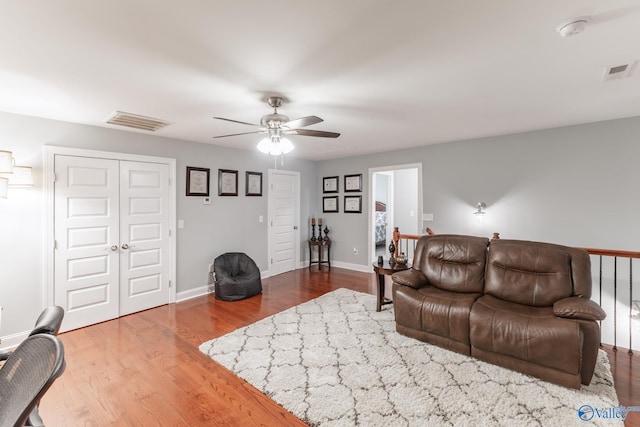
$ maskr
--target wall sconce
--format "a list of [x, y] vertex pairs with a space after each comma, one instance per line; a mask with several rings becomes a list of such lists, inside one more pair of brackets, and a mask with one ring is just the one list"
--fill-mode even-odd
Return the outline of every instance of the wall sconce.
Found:
[[484, 222], [484, 218], [486, 214], [486, 204], [483, 202], [479, 202], [476, 206], [476, 211], [474, 212], [473, 213], [478, 223], [481, 224]]
[[13, 172], [9, 177], [9, 181], [8, 183], [9, 187], [33, 187], [34, 185], [33, 181], [32, 168], [27, 166], [13, 166]]
[[8, 178], [6, 178], [0, 177], [0, 198], [7, 198], [8, 182], [9, 181]]
[[4, 151], [0, 150], [0, 173], [4, 173], [9, 174], [13, 173], [13, 169], [14, 161], [13, 156], [11, 151]]
[[8, 188], [11, 187], [33, 187], [34, 185], [33, 181], [32, 168], [27, 166], [16, 166], [14, 158], [11, 151], [0, 150], [0, 198], [7, 198]]

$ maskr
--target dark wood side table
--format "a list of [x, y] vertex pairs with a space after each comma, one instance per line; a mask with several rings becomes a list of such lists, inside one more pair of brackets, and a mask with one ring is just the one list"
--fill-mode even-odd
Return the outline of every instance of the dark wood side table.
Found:
[[[316, 240], [315, 241], [309, 240], [309, 268], [311, 269], [312, 264], [318, 264], [318, 270], [322, 269], [322, 264], [327, 264], [330, 270], [330, 256], [331, 240], [326, 240]], [[315, 247], [318, 249], [318, 257], [317, 261], [312, 261], [312, 248]], [[327, 259], [323, 261], [323, 248], [327, 247]]]
[[396, 263], [392, 264], [389, 264], [388, 260], [385, 260], [383, 264], [378, 264], [376, 261], [372, 264], [374, 271], [378, 276], [378, 281], [377, 300], [376, 311], [380, 312], [383, 305], [391, 304], [393, 300], [390, 300], [384, 297], [385, 289], [385, 275], [391, 275], [396, 272], [405, 270], [410, 268], [411, 266], [409, 263], [405, 264], [400, 264]]

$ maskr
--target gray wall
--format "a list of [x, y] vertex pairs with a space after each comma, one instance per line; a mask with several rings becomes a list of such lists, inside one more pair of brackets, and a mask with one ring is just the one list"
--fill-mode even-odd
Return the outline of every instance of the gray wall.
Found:
[[[134, 133], [4, 113], [0, 113], [0, 150], [11, 150], [19, 164], [33, 166], [36, 188], [10, 190], [9, 199], [0, 199], [0, 270], [2, 277], [0, 284], [0, 305], [4, 306], [0, 338], [29, 330], [43, 306], [44, 271], [45, 209], [42, 178], [44, 146], [51, 145], [165, 157], [177, 159], [177, 218], [185, 221], [185, 228], [177, 230], [177, 291], [179, 296], [207, 284], [208, 266], [217, 255], [229, 251], [244, 251], [254, 258], [262, 271], [268, 270], [268, 232], [266, 219], [268, 215], [268, 169], [274, 167], [273, 157], [254, 152], [175, 140], [142, 133]], [[301, 171], [301, 226], [316, 208], [316, 163], [287, 156], [281, 169]], [[203, 205], [201, 197], [185, 197], [186, 165], [211, 168], [211, 205]], [[239, 170], [239, 197], [217, 197], [217, 172], [218, 168]], [[263, 197], [244, 197], [244, 174], [246, 170], [263, 172]], [[308, 256], [306, 226], [301, 228], [301, 257], [304, 263]], [[258, 215], [264, 215], [264, 223], [258, 222]]]
[[[332, 237], [332, 263], [371, 271], [368, 255], [369, 168], [412, 163], [423, 163], [423, 212], [434, 213], [434, 222], [422, 223], [438, 233], [461, 233], [489, 236], [496, 230], [504, 238], [528, 239], [573, 245], [628, 250], [639, 250], [640, 232], [636, 219], [640, 209], [638, 160], [640, 156], [640, 117], [511, 135], [427, 146], [378, 154], [318, 162], [306, 161], [287, 156], [283, 169], [301, 171], [301, 257], [307, 259], [308, 217], [323, 217]], [[174, 140], [155, 136], [0, 113], [0, 149], [12, 150], [19, 163], [33, 166], [37, 185], [33, 189], [11, 190], [10, 199], [0, 199], [0, 273], [0, 303], [4, 308], [1, 336], [28, 331], [43, 305], [44, 200], [42, 189], [43, 145], [53, 145], [177, 158], [177, 218], [185, 220], [185, 228], [178, 231], [177, 290], [182, 293], [206, 285], [207, 266], [216, 255], [229, 250], [244, 250], [254, 257], [263, 271], [267, 269], [267, 225], [258, 221], [258, 214], [267, 217], [267, 187], [262, 198], [220, 198], [214, 195], [211, 206], [203, 206], [200, 198], [184, 197], [185, 166], [211, 167], [213, 195], [216, 187], [218, 167], [240, 170], [240, 190], [244, 185], [244, 170], [263, 171], [265, 180], [274, 159], [254, 151], [245, 151]], [[363, 214], [343, 214], [343, 175], [363, 173]], [[340, 175], [340, 213], [322, 213], [322, 177]], [[481, 226], [475, 222], [472, 213], [480, 200], [487, 204], [486, 221]]]
[[[422, 222], [422, 230], [428, 226], [438, 233], [459, 233], [488, 236], [498, 231], [502, 238], [527, 239], [587, 247], [595, 247], [637, 251], [640, 247], [640, 228], [637, 221], [637, 213], [640, 209], [638, 160], [640, 156], [640, 117], [517, 134], [434, 145], [371, 155], [318, 162], [318, 181], [327, 176], [362, 173], [364, 178], [363, 213], [358, 215], [340, 213], [332, 214], [330, 220], [334, 241], [331, 252], [336, 260], [368, 268], [371, 261], [367, 259], [368, 177], [368, 169], [401, 164], [423, 163], [423, 212], [434, 214], [434, 222]], [[482, 226], [475, 221], [472, 213], [480, 200], [487, 204], [487, 215]], [[351, 252], [353, 247], [365, 248], [355, 255]]]
[[[452, 233], [491, 236], [493, 232], [499, 232], [502, 238], [537, 240], [574, 246], [635, 251], [640, 250], [640, 226], [637, 219], [640, 208], [640, 117], [624, 119], [510, 135], [427, 146], [378, 154], [320, 162], [318, 166], [318, 180], [324, 176], [363, 173], [365, 178], [364, 188], [368, 191], [368, 169], [411, 163], [423, 163], [423, 212], [434, 214], [434, 222], [422, 222], [422, 230], [429, 226], [437, 233]], [[614, 271], [611, 260], [604, 260], [602, 304], [609, 317], [602, 323], [603, 343], [614, 343], [614, 306], [617, 307], [617, 345], [629, 348], [629, 281], [628, 260], [620, 261], [617, 267], [618, 287], [616, 304], [613, 295]], [[367, 248], [368, 200], [361, 215], [332, 214], [331, 222], [334, 231], [332, 251], [335, 260], [364, 271], [372, 270], [366, 249], [355, 255], [350, 251], [354, 247]], [[486, 202], [487, 214], [483, 224], [478, 224], [473, 215], [477, 202]], [[640, 350], [640, 319], [633, 320], [633, 349]], [[592, 275], [595, 279], [594, 298], [598, 301], [598, 258], [592, 257]], [[633, 300], [640, 300], [640, 275], [634, 273], [632, 285]], [[363, 199], [369, 199], [365, 191]]]

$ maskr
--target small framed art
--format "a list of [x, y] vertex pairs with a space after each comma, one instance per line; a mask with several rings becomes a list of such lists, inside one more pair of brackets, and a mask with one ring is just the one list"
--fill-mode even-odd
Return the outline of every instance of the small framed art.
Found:
[[339, 177], [337, 176], [334, 176], [330, 177], [324, 177], [323, 180], [323, 193], [338, 193], [338, 187]]
[[256, 172], [247, 171], [245, 178], [245, 196], [262, 196], [262, 173]]
[[344, 196], [344, 213], [362, 213], [362, 195], [357, 196]]
[[234, 170], [218, 169], [218, 196], [238, 196], [238, 171]]
[[330, 196], [326, 197], [323, 197], [323, 213], [330, 213], [337, 212], [339, 211], [338, 206], [338, 196]]
[[362, 192], [362, 174], [356, 174], [352, 175], [344, 175], [344, 192]]
[[208, 168], [193, 167], [187, 166], [186, 169], [186, 196], [201, 196], [208, 197], [210, 190], [210, 169]]

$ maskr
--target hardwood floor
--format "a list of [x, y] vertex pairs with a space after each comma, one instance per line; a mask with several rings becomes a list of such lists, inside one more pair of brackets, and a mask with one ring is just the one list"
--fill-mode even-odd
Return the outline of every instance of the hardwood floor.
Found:
[[[205, 425], [238, 426], [305, 426], [302, 422], [249, 385], [214, 362], [197, 349], [201, 343], [341, 287], [375, 295], [375, 275], [334, 268], [322, 271], [303, 269], [263, 280], [263, 293], [256, 297], [236, 302], [225, 302], [206, 296], [149, 310], [60, 335], [65, 347], [67, 366], [65, 373], [57, 380], [41, 402], [40, 413], [48, 426], [192, 426]], [[621, 405], [640, 405], [640, 377], [637, 369], [640, 365], [640, 355], [631, 357], [621, 349], [616, 353], [607, 347]], [[628, 416], [626, 426], [640, 426], [640, 411]]]

